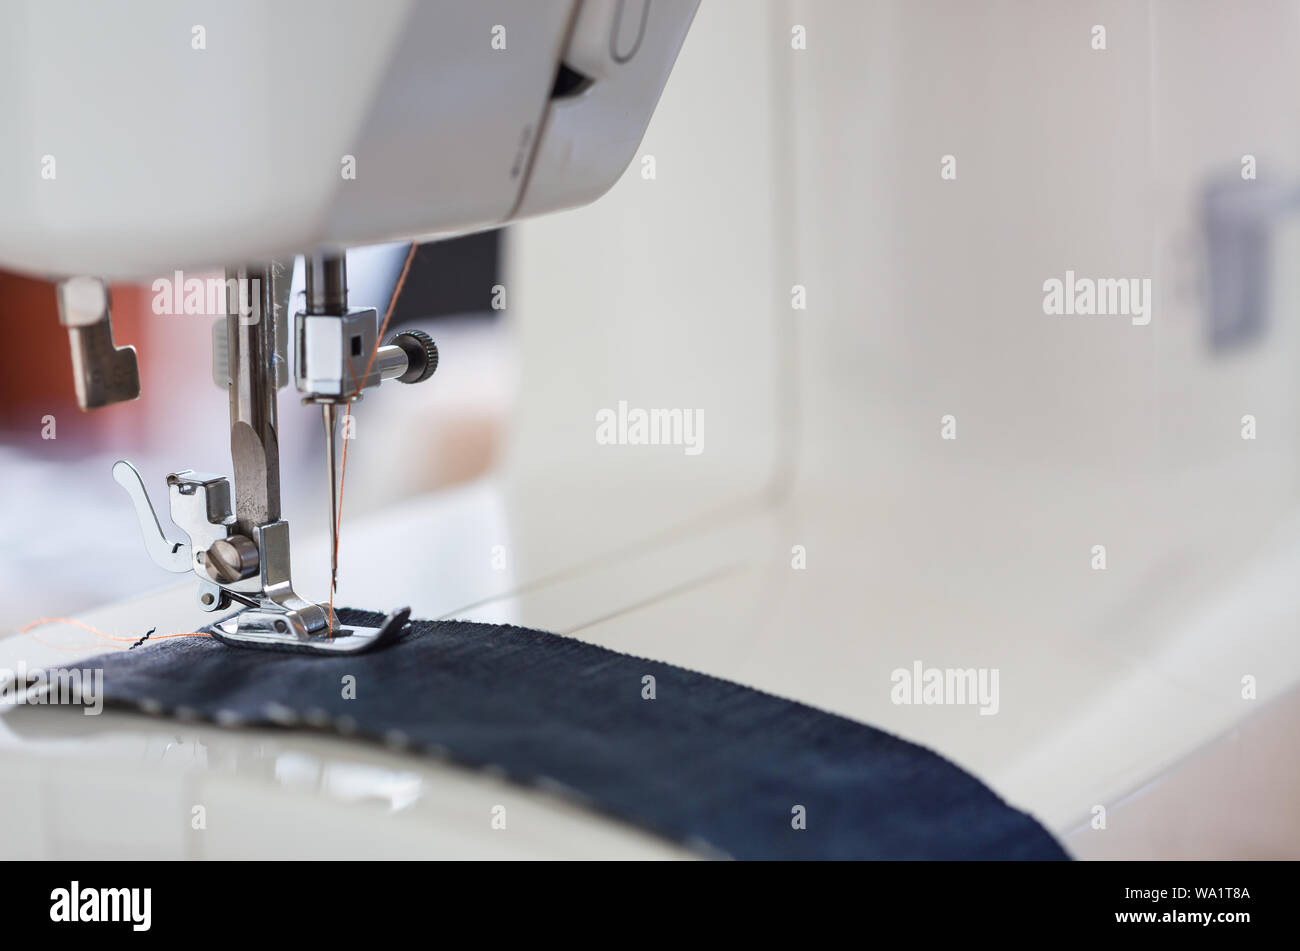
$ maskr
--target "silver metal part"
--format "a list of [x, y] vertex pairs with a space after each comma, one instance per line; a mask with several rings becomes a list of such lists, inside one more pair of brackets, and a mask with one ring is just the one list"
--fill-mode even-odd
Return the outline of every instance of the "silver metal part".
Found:
[[274, 346], [275, 377], [277, 389], [283, 389], [289, 382], [288, 346], [289, 342], [289, 303], [294, 267], [293, 259], [286, 261], [274, 261], [270, 267], [272, 282], [270, 300], [273, 310], [275, 348]]
[[348, 297], [346, 267], [346, 254], [318, 251], [304, 256], [304, 271], [306, 311], [311, 314], [337, 314], [346, 310]]
[[[232, 640], [301, 642], [317, 636], [330, 637], [338, 625], [320, 605], [301, 599], [293, 590], [290, 568], [289, 528], [281, 518], [275, 370], [278, 350], [276, 319], [264, 319], [254, 322], [240, 318], [236, 302], [228, 301], [230, 392], [231, 446], [235, 476], [235, 517], [232, 531], [256, 547], [256, 572], [247, 571], [253, 561], [242, 542], [210, 553], [222, 564], [202, 571], [234, 597], [252, 601], [251, 607], [225, 622], [224, 634]], [[289, 280], [290, 269], [274, 265], [269, 268], [228, 270], [228, 278], [258, 282], [262, 315], [273, 314], [288, 301], [281, 285]], [[227, 565], [226, 555], [239, 556]]]
[[343, 629], [324, 607], [298, 597], [291, 586], [289, 528], [283, 520], [255, 528], [252, 538], [234, 533], [236, 521], [230, 510], [229, 482], [223, 477], [185, 470], [168, 476], [172, 521], [190, 537], [189, 545], [170, 541], [163, 534], [138, 472], [129, 462], [119, 461], [114, 467], [114, 477], [132, 496], [151, 557], [162, 567], [172, 571], [193, 570], [200, 579], [199, 599], [202, 609], [212, 611], [228, 607], [232, 599], [248, 605], [247, 609], [219, 623], [224, 640], [261, 646], [283, 645], [332, 653], [361, 651], [373, 646], [386, 629], [362, 627]]
[[185, 470], [168, 475], [170, 515], [173, 523], [188, 535], [191, 554], [190, 568], [202, 578], [207, 579], [205, 552], [217, 542], [226, 539], [231, 533], [234, 520], [231, 510], [230, 484], [224, 476]]
[[245, 580], [223, 585], [228, 591], [252, 596], [257, 603], [237, 617], [239, 627], [259, 634], [265, 630], [282, 633], [294, 633], [295, 639], [315, 633], [328, 634], [330, 630], [328, 612], [321, 606], [298, 597], [291, 586], [289, 528], [286, 522], [278, 521], [255, 529], [253, 538], [259, 551], [259, 573]]
[[88, 277], [75, 277], [58, 283], [57, 292], [60, 321], [68, 330], [74, 373], [75, 389], [80, 409], [89, 410], [136, 399], [140, 396], [140, 382], [136, 353], [133, 347], [116, 347], [113, 339], [108, 290], [102, 281]]
[[329, 518], [331, 589], [337, 591], [338, 515], [338, 473], [336, 441], [338, 406], [359, 398], [362, 390], [378, 385], [382, 379], [377, 362], [377, 313], [372, 309], [348, 309], [346, 255], [318, 252], [304, 256], [305, 288], [305, 310], [296, 315], [295, 328], [297, 343], [295, 374], [297, 387], [304, 395], [304, 402], [320, 402], [325, 435], [329, 491]]
[[[323, 653], [357, 653], [396, 639], [409, 617], [409, 610], [403, 609], [390, 615], [379, 628], [342, 626], [323, 606], [302, 600], [292, 590], [289, 573], [289, 539], [287, 523], [281, 521], [258, 529], [257, 541], [261, 554], [261, 570], [257, 582], [261, 592], [257, 604], [214, 625], [221, 638], [232, 643], [263, 647], [289, 647]], [[238, 586], [226, 586], [231, 591], [236, 591]]]
[[[147, 550], [155, 563], [167, 570], [175, 572], [194, 571], [203, 580], [208, 580], [208, 551], [229, 539], [234, 519], [231, 513], [229, 484], [225, 477], [186, 470], [167, 476], [171, 520], [189, 538], [187, 543], [174, 542], [164, 534], [138, 471], [128, 461], [120, 460], [113, 467], [114, 478], [127, 492], [133, 501]], [[248, 557], [247, 547], [238, 549], [243, 557]], [[255, 560], [257, 553], [255, 547], [250, 556]]]
[[327, 402], [321, 404], [326, 440], [326, 454], [329, 473], [330, 501], [330, 510], [331, 582], [332, 590], [337, 591], [338, 516], [337, 512], [338, 498], [338, 475], [336, 461], [337, 404]]
[[209, 612], [223, 610], [231, 604], [231, 596], [216, 583], [209, 581], [200, 581], [200, 587], [199, 600], [201, 609]]
[[372, 308], [349, 309], [347, 301], [346, 255], [318, 252], [304, 256], [305, 310], [296, 314], [295, 327], [297, 345], [295, 370], [296, 386], [307, 400], [352, 400], [363, 390], [378, 385], [382, 379], [370, 359], [375, 348], [377, 333], [377, 312]]
[[370, 358], [375, 346], [377, 331], [377, 312], [372, 308], [357, 308], [330, 314], [297, 313], [295, 320], [297, 339], [296, 386], [308, 400], [330, 399], [344, 401], [352, 399], [365, 390], [379, 385], [381, 377], [377, 364], [378, 358], [372, 363]]
[[[288, 303], [290, 274], [282, 281], [277, 281], [275, 285], [277, 296], [275, 303], [276, 343], [275, 377], [277, 390], [282, 390], [288, 385], [290, 378], [287, 354], [288, 330]], [[229, 322], [231, 318], [223, 315], [214, 320], [212, 327], [211, 345], [213, 382], [220, 390], [227, 391], [231, 385], [229, 362]]]
[[187, 543], [174, 542], [164, 534], [140, 475], [132, 464], [120, 459], [113, 466], [113, 476], [116, 482], [125, 489], [133, 502], [147, 552], [153, 561], [165, 570], [178, 573], [192, 570], [193, 558], [190, 547]]
[[250, 539], [241, 535], [233, 535], [228, 538], [215, 541], [205, 553], [205, 567], [209, 575], [214, 581], [224, 584], [234, 583], [252, 576], [258, 570], [259, 560], [257, 547]]
[[228, 355], [229, 339], [228, 317], [222, 315], [212, 324], [211, 354], [212, 376], [214, 384], [220, 389], [224, 391], [228, 390], [231, 384]]
[[[239, 532], [251, 536], [258, 526], [278, 521], [280, 517], [280, 490], [276, 393], [274, 373], [275, 320], [254, 320], [228, 319], [229, 344], [231, 447], [234, 467], [235, 507]], [[258, 288], [263, 314], [273, 311], [275, 297], [272, 285], [275, 275], [271, 268], [227, 270], [228, 291], [231, 278]], [[228, 313], [239, 314], [238, 300], [227, 299]]]
[[390, 344], [380, 347], [376, 353], [374, 368], [383, 380], [396, 379], [406, 374], [409, 368], [409, 360], [406, 351], [398, 346]]
[[391, 611], [378, 628], [340, 626], [328, 634], [287, 632], [278, 628], [279, 619], [269, 618], [271, 626], [265, 630], [257, 630], [245, 623], [248, 611], [214, 624], [214, 636], [219, 640], [246, 646], [270, 648], [290, 648], [328, 654], [354, 654], [395, 642], [400, 638], [409, 620], [409, 607]]
[[[327, 653], [355, 653], [396, 639], [407, 624], [409, 610], [394, 611], [379, 628], [341, 626], [332, 610], [297, 596], [291, 582], [289, 526], [281, 517], [276, 391], [283, 381], [289, 267], [274, 265], [263, 268], [238, 268], [227, 270], [228, 316], [218, 326], [225, 328], [225, 356], [214, 355], [214, 374], [225, 377], [229, 390], [231, 452], [234, 466], [234, 494], [226, 477], [184, 470], [168, 475], [170, 511], [173, 523], [190, 538], [187, 544], [170, 541], [164, 534], [138, 472], [124, 460], [114, 466], [114, 476], [132, 498], [149, 553], [155, 562], [170, 571], [192, 570], [200, 580], [198, 598], [204, 611], [222, 610], [239, 601], [246, 608], [214, 624], [214, 636], [226, 643], [268, 648], [279, 647]], [[331, 494], [331, 585], [337, 584], [337, 473], [335, 455], [338, 406], [357, 398], [360, 390], [419, 370], [408, 346], [392, 345], [376, 349], [376, 311], [347, 309], [346, 274], [342, 256], [319, 255], [308, 258], [307, 312], [298, 315], [297, 382], [309, 401], [321, 402], [327, 437]]]

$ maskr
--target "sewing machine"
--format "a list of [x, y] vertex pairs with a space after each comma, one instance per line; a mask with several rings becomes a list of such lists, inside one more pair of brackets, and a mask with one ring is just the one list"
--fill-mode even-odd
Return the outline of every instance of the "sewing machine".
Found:
[[[340, 587], [355, 607], [411, 606], [413, 616], [517, 623], [706, 672], [872, 724], [938, 750], [1038, 817], [1080, 857], [1294, 857], [1297, 847], [1294, 735], [1300, 681], [1295, 368], [1300, 349], [1292, 270], [1229, 267], [1260, 317], [1237, 328], [1238, 350], [1217, 351], [1214, 311], [1200, 297], [1205, 189], [1249, 153], [1283, 186], [1300, 178], [1300, 137], [1286, 119], [1300, 68], [1294, 4], [1108, 4], [1100, 14], [1053, 5], [717, 0], [700, 6], [638, 153], [658, 158], [657, 182], [633, 165], [603, 200], [511, 228], [509, 320], [521, 367], [505, 456], [490, 475], [354, 521]], [[561, 171], [600, 153], [545, 145], [603, 93], [598, 63], [577, 57], [558, 19], [532, 88], [521, 77], [532, 57], [510, 18], [543, 19], [542, 4], [214, 4], [128, 30], [106, 11], [12, 2], [51, 53], [31, 59], [20, 30], [0, 31], [0, 101], [39, 135], [0, 157], [1, 263], [49, 275], [170, 275], [175, 267], [242, 266], [442, 227], [473, 227], [589, 196], [563, 185]], [[13, 711], [0, 720], [0, 836], [18, 856], [671, 856], [670, 846], [583, 809], [427, 758], [298, 730], [233, 730], [117, 712]], [[1153, 279], [1150, 323], [1043, 313], [1043, 282], [1066, 273]], [[122, 638], [212, 621], [189, 582], [172, 592], [117, 591], [77, 617]], [[892, 701], [891, 671], [920, 665], [998, 668], [998, 712]], [[704, 450], [598, 443], [594, 415], [628, 406], [705, 408]], [[114, 63], [93, 75], [136, 109], [131, 134], [179, 160], [142, 163], [135, 148], [94, 150], [93, 161], [69, 162], [66, 146], [124, 136], [54, 59]], [[106, 646], [71, 629], [47, 646], [17, 635], [0, 641], [4, 665], [70, 662]], [[547, 114], [525, 183], [491, 201], [478, 185], [499, 154], [509, 177], [524, 128]], [[226, 104], [215, 112], [140, 66], [162, 56], [210, 58], [196, 89]], [[516, 90], [493, 98], [515, 123], [489, 126], [453, 65]], [[446, 348], [432, 382], [365, 390], [418, 399], [444, 385], [457, 366]], [[332, 548], [295, 521], [295, 558], [326, 567]], [[471, 31], [483, 48], [418, 26], [434, 7]], [[259, 49], [258, 78], [228, 68], [233, 34]], [[220, 837], [189, 830], [196, 802], [223, 818]], [[510, 70], [494, 65], [491, 26], [505, 24]], [[1279, 222], [1272, 258], [1293, 257], [1297, 234]], [[633, 152], [650, 103], [640, 108], [611, 180]], [[510, 808], [509, 835], [488, 824], [495, 804]], [[286, 91], [272, 104], [254, 95], [264, 79]], [[1108, 27], [1109, 49], [1091, 47], [1094, 19]], [[1258, 416], [1260, 439], [1242, 438], [1242, 415]], [[165, 140], [150, 128], [158, 114], [179, 125]], [[57, 183], [39, 180], [45, 154], [57, 160]], [[206, 52], [192, 49], [196, 24], [206, 25]], [[78, 534], [79, 553], [110, 540]], [[448, 142], [435, 118], [466, 130]]]
[[[230, 644], [339, 653], [367, 650], [399, 635], [410, 612], [394, 610], [378, 628], [342, 627], [329, 606], [305, 600], [292, 587], [289, 527], [281, 512], [277, 392], [292, 380], [303, 404], [320, 408], [326, 433], [332, 590], [337, 590], [338, 419], [352, 403], [388, 379], [414, 385], [430, 378], [439, 364], [436, 343], [422, 330], [405, 330], [381, 342], [386, 319], [349, 300], [345, 248], [381, 240], [472, 231], [594, 200], [615, 182], [633, 157], [695, 11], [697, 0], [509, 0], [470, 4], [445, 2], [225, 4], [178, 14], [168, 2], [137, 3], [128, 17], [112, 10], [43, 3], [10, 4], [17, 42], [50, 52], [27, 73], [0, 78], [19, 137], [49, 144], [36, 169], [0, 168], [0, 265], [63, 278], [58, 288], [60, 318], [69, 333], [78, 403], [88, 411], [140, 396], [135, 350], [115, 345], [106, 277], [140, 277], [227, 264], [222, 321], [214, 334], [213, 376], [228, 383], [233, 479], [183, 468], [166, 477], [169, 513], [185, 540], [164, 535], [144, 481], [128, 461], [118, 461], [112, 474], [133, 502], [149, 557], [164, 570], [198, 576], [198, 602], [206, 612], [241, 611], [214, 624], [214, 636]], [[304, 253], [305, 300], [289, 324], [293, 253]], [[156, 114], [175, 122], [166, 137], [148, 138]], [[230, 134], [243, 128], [260, 132], [248, 142]], [[147, 162], [134, 152], [139, 141], [150, 142]], [[94, 76], [96, 96], [86, 96], [82, 83]]]

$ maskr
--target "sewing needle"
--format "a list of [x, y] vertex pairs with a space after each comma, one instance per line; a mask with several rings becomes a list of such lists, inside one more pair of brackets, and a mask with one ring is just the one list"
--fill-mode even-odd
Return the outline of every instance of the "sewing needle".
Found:
[[323, 402], [321, 406], [326, 436], [326, 449], [330, 488], [330, 529], [331, 585], [333, 591], [337, 592], [337, 475], [335, 439], [337, 406], [331, 402]]

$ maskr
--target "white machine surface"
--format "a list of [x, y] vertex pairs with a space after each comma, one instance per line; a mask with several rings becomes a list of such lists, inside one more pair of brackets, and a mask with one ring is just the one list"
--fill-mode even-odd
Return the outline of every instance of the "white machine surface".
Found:
[[[632, 164], [600, 202], [511, 230], [508, 319], [521, 371], [504, 461], [491, 476], [350, 521], [340, 560], [338, 604], [522, 624], [714, 674], [863, 721], [936, 749], [1039, 818], [1078, 857], [1294, 857], [1300, 854], [1300, 759], [1292, 739], [1300, 708], [1300, 392], [1299, 284], [1288, 267], [1265, 268], [1253, 287], [1265, 328], [1227, 352], [1207, 342], [1214, 249], [1203, 214], [1207, 189], [1251, 154], [1280, 188], [1300, 186], [1300, 127], [1290, 109], [1300, 81], [1300, 4], [1102, 3], [1087, 5], [712, 0], [699, 6], [646, 134], [608, 166]], [[303, 732], [231, 730], [129, 714], [16, 708], [0, 721], [0, 837], [7, 857], [687, 857], [680, 849], [541, 793], [399, 753]], [[538, 151], [530, 172], [555, 200], [523, 190], [493, 206], [473, 189], [442, 191], [442, 174], [487, 174], [474, 148], [446, 142], [445, 167], [423, 174], [401, 137], [439, 134], [381, 110], [340, 126], [375, 128], [392, 193], [354, 206], [304, 172], [299, 194], [274, 194], [234, 137], [288, 163], [319, 110], [358, 117], [367, 98], [343, 83], [322, 103], [316, 60], [299, 90], [240, 135], [216, 122], [184, 167], [246, 161], [253, 200], [209, 192], [181, 210], [19, 204], [33, 239], [0, 224], [0, 263], [38, 272], [148, 273], [168, 246], [188, 265], [422, 232], [435, 216], [457, 230], [594, 197], [604, 173], [555, 152]], [[1150, 277], [1156, 290], [1150, 323], [1044, 315], [1042, 282], [1065, 273]], [[894, 704], [889, 672], [915, 663], [1000, 670], [1000, 710]], [[595, 413], [619, 404], [702, 409], [704, 448], [602, 445], [592, 438]], [[84, 612], [82, 620], [113, 636], [207, 624], [189, 583]], [[363, 24], [308, 14], [307, 48], [347, 35], [364, 64], [402, 49], [404, 4], [381, 5]], [[66, 625], [0, 638], [0, 667], [69, 662], [103, 646]], [[1267, 219], [1272, 261], [1300, 253], [1291, 212], [1281, 206]], [[294, 548], [294, 572], [317, 586], [329, 543], [318, 535]], [[582, 28], [570, 31], [573, 69], [601, 80]], [[90, 238], [111, 224], [132, 232], [104, 263]], [[226, 230], [185, 226], [216, 207], [230, 212]], [[0, 36], [0, 77], [26, 54]], [[207, 831], [191, 831], [185, 818], [197, 802], [213, 817]], [[509, 832], [490, 827], [493, 805], [509, 807]], [[420, 108], [460, 109], [445, 89]], [[291, 83], [304, 65], [267, 56]], [[59, 18], [18, 3], [38, 28]], [[1259, 438], [1241, 438], [1244, 415], [1258, 419]], [[0, 200], [15, 185], [0, 155]], [[1096, 23], [1107, 26], [1107, 49], [1089, 44]], [[544, 128], [563, 134], [560, 104]], [[119, 529], [137, 530], [124, 504]]]
[[43, 274], [144, 278], [178, 268], [219, 267], [313, 249], [486, 228], [520, 217], [592, 201], [613, 184], [631, 159], [699, 0], [539, 0], [380, 0], [364, 3], [330, 0], [202, 2], [180, 7], [165, 0], [135, 0], [124, 10], [66, 0], [6, 0], [0, 43], [0, 111], [8, 147], [0, 153], [0, 262], [13, 269]]

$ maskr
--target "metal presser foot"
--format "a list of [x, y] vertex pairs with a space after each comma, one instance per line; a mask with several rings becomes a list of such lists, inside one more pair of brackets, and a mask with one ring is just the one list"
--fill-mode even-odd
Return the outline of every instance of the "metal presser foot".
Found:
[[213, 624], [214, 637], [229, 645], [331, 654], [359, 653], [395, 642], [408, 625], [409, 608], [393, 610], [379, 627], [345, 625], [324, 606], [300, 598], [294, 593], [289, 573], [288, 524], [282, 520], [255, 528], [252, 537], [240, 534], [236, 518], [230, 511], [230, 487], [225, 477], [185, 470], [168, 476], [171, 520], [188, 536], [189, 542], [174, 542], [164, 534], [138, 471], [127, 461], [116, 462], [112, 474], [133, 501], [149, 555], [161, 568], [178, 573], [193, 571], [200, 581], [198, 596], [201, 609], [212, 612], [228, 610], [234, 602], [247, 607]]
[[410, 608], [402, 608], [389, 613], [379, 628], [356, 626], [336, 626], [330, 635], [309, 635], [306, 639], [287, 641], [279, 633], [263, 638], [243, 625], [245, 614], [240, 614], [213, 625], [213, 635], [217, 640], [230, 645], [258, 649], [286, 650], [328, 654], [356, 654], [395, 643], [409, 627]]
[[[228, 270], [225, 346], [216, 349], [213, 376], [228, 385], [235, 493], [225, 476], [182, 470], [167, 477], [170, 517], [189, 542], [174, 542], [164, 534], [139, 473], [128, 461], [117, 461], [112, 474], [133, 501], [148, 553], [161, 568], [178, 573], [192, 571], [200, 579], [199, 604], [207, 612], [225, 611], [237, 602], [245, 608], [213, 624], [214, 638], [234, 646], [334, 654], [357, 653], [395, 642], [409, 623], [409, 608], [394, 610], [379, 627], [342, 625], [330, 608], [298, 597], [291, 582], [288, 523], [281, 518], [276, 391], [288, 381], [284, 342], [287, 335], [288, 284], [293, 270], [284, 264], [258, 269]], [[315, 255], [307, 258], [307, 311], [297, 315], [296, 382], [305, 402], [329, 406], [328, 425], [338, 404], [346, 405], [388, 378], [414, 384], [428, 378], [437, 367], [437, 351], [431, 339], [416, 330], [399, 334], [386, 346], [377, 346], [376, 311], [348, 309], [343, 256]], [[333, 426], [327, 425], [331, 487], [332, 584], [337, 572]]]

